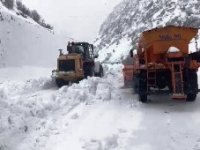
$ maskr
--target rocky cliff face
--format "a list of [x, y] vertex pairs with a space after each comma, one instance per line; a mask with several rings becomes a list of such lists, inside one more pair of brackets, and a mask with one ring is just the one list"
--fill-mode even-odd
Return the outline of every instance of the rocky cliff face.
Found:
[[[129, 49], [124, 49], [123, 53], [118, 51], [123, 47], [119, 46], [125, 41], [129, 41], [127, 47], [135, 47], [137, 40], [139, 36], [142, 31], [162, 26], [171, 25], [193, 27], [200, 28], [200, 1], [196, 0], [190, 0], [192, 1], [184, 0], [148, 0], [150, 1], [142, 0], [125, 0], [119, 4], [103, 23], [100, 29], [98, 38], [96, 44], [100, 52], [105, 51], [111, 55], [107, 60], [114, 61], [121, 61], [128, 53]], [[113, 52], [113, 47], [115, 47], [115, 52]], [[101, 59], [105, 58], [105, 54]], [[111, 56], [114, 55], [115, 59]], [[113, 54], [117, 52], [119, 54]]]

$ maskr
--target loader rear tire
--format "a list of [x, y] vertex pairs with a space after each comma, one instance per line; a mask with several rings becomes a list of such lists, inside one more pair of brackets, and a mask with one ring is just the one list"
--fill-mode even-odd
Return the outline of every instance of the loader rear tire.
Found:
[[94, 76], [94, 71], [93, 67], [87, 67], [89, 68], [85, 68], [84, 71], [84, 77], [87, 78], [89, 76], [90, 77]]

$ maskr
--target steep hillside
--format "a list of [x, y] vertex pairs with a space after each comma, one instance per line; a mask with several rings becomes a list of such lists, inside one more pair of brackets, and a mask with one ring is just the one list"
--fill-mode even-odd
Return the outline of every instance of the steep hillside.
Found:
[[131, 43], [135, 43], [132, 45], [135, 47], [138, 38], [141, 32], [145, 30], [150, 29], [161, 26], [170, 25], [177, 25], [182, 26], [195, 27], [200, 28], [200, 1], [196, 0], [191, 1], [183, 0], [148, 0], [150, 1], [142, 0], [125, 0], [120, 3], [108, 17], [102, 25], [99, 32], [99, 36], [96, 43], [97, 46], [100, 51], [100, 58], [102, 61], [106, 59], [108, 61], [116, 62], [120, 61], [125, 58], [128, 52], [131, 47]]
[[50, 66], [54, 65], [58, 52], [56, 50], [63, 47], [65, 43], [61, 38], [54, 35], [53, 31], [47, 29], [41, 26], [35, 22], [30, 18], [23, 18], [22, 16], [16, 15], [16, 10], [9, 10], [3, 6], [0, 1], [0, 67], [12, 66], [33, 65], [41, 65]]

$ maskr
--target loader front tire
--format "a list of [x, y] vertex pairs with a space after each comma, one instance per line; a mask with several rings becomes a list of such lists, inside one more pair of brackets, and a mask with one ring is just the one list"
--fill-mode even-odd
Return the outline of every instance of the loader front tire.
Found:
[[62, 79], [56, 79], [56, 83], [59, 88], [65, 85], [68, 85], [70, 83]]

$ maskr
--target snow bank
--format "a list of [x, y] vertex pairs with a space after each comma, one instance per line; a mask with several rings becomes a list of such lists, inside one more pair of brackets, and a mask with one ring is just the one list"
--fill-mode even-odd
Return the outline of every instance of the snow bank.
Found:
[[0, 68], [0, 82], [9, 81], [20, 81], [36, 79], [43, 78], [49, 78], [51, 76], [53, 67], [51, 68], [46, 67], [26, 66], [23, 66], [19, 67], [14, 67]]
[[[139, 124], [141, 120], [141, 116], [140, 112], [137, 112], [132, 109], [129, 109], [130, 105], [124, 105], [129, 101], [129, 97], [124, 102], [124, 96], [121, 92], [120, 86], [123, 85], [121, 77], [121, 71], [122, 65], [106, 65], [106, 76], [103, 78], [89, 78], [80, 82], [80, 84], [74, 84], [69, 87], [64, 87], [59, 90], [60, 95], [58, 99], [61, 100], [62, 105], [66, 105], [66, 98], [68, 105], [73, 103], [75, 99], [78, 103], [74, 104], [73, 111], [70, 111], [67, 116], [61, 124], [64, 124], [63, 131], [58, 134], [51, 136], [46, 145], [44, 149], [53, 150], [63, 150], [67, 148], [77, 150], [92, 150], [97, 149], [101, 150], [112, 149], [127, 149], [128, 143], [128, 139], [132, 137], [132, 133], [139, 128]], [[87, 105], [84, 106], [79, 103], [83, 102]], [[133, 117], [133, 120], [129, 119]]]
[[[59, 89], [57, 89], [53, 82], [52, 83], [51, 78], [45, 77], [33, 79], [29, 79], [24, 81], [16, 80], [8, 80], [0, 82], [0, 148], [4, 150], [5, 149], [13, 150], [30, 149], [43, 149], [49, 137], [60, 132], [60, 125], [63, 119], [74, 109], [79, 106], [84, 105], [93, 105], [98, 102], [105, 101], [118, 100], [122, 99], [118, 90], [123, 84], [122, 76], [120, 72], [123, 65], [107, 65], [106, 68], [105, 78], [100, 78], [94, 77], [83, 80], [78, 84], [73, 84], [70, 86], [65, 86]], [[75, 114], [71, 116], [71, 119], [76, 119], [78, 116]], [[8, 69], [6, 72], [8, 73]]]
[[36, 91], [36, 90], [47, 89], [51, 87], [52, 87], [53, 83], [51, 78], [41, 78], [37, 79], [33, 79], [24, 81], [26, 82], [14, 81], [7, 81], [0, 84], [0, 91], [4, 91], [4, 94], [7, 95], [11, 95], [27, 93], [28, 91], [28, 93]]

